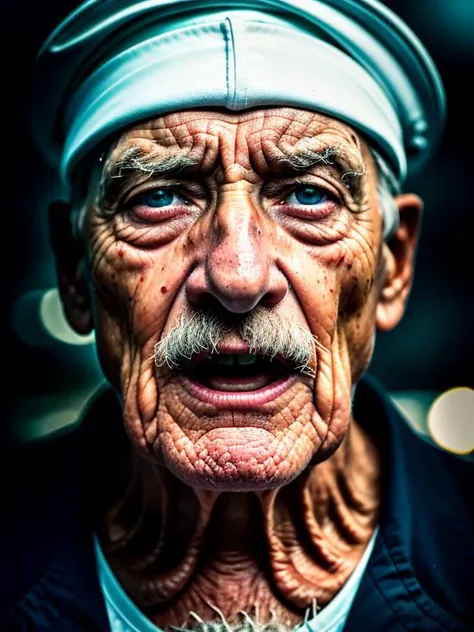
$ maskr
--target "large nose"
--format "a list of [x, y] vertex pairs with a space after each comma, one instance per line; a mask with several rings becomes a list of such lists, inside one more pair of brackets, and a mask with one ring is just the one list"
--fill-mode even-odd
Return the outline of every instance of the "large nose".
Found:
[[187, 297], [193, 305], [204, 307], [216, 301], [229, 312], [238, 313], [247, 313], [259, 304], [269, 307], [277, 305], [284, 297], [288, 290], [288, 283], [282, 272], [277, 268], [269, 227], [269, 219], [261, 216], [243, 192], [234, 192], [225, 195], [213, 218], [211, 234], [207, 234], [205, 247], [206, 255], [202, 263], [195, 268], [187, 280], [186, 289]]

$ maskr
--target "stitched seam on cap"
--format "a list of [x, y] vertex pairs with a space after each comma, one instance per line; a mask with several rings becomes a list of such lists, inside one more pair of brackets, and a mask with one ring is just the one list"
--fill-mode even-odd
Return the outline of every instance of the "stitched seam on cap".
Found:
[[231, 23], [228, 17], [221, 24], [221, 29], [224, 35], [226, 56], [226, 107], [232, 109], [235, 102], [235, 53], [233, 32]]
[[229, 57], [230, 90], [232, 95], [231, 102], [231, 108], [234, 109], [236, 108], [237, 95], [237, 71], [236, 64], [237, 66], [236, 45], [235, 34], [233, 26], [230, 18], [226, 18], [227, 23], [228, 25], [230, 40], [232, 44]]

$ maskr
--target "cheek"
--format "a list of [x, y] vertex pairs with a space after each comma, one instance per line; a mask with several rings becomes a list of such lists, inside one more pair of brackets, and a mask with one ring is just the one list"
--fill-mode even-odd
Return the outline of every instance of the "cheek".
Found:
[[371, 298], [373, 293], [376, 254], [370, 243], [370, 241], [344, 239], [328, 247], [318, 248], [293, 247], [289, 255], [281, 262], [281, 266], [290, 282], [295, 298], [298, 302], [313, 334], [322, 345], [329, 349], [337, 333], [342, 334], [346, 323], [359, 318], [369, 305], [373, 303]]
[[311, 249], [296, 248], [292, 258], [287, 260], [286, 273], [290, 279], [294, 292], [316, 341], [316, 378], [314, 382], [314, 404], [316, 411], [315, 422], [320, 424], [321, 429], [326, 429], [326, 438], [318, 456], [324, 458], [337, 448], [347, 432], [350, 418], [352, 385], [366, 367], [370, 359], [374, 327], [375, 302], [374, 279], [376, 253], [368, 237], [364, 239], [361, 234], [357, 239], [346, 239], [327, 247]]
[[372, 355], [375, 336], [375, 313], [379, 289], [376, 280], [376, 263], [377, 253], [373, 250], [367, 248], [357, 256], [353, 258], [353, 263], [348, 263], [340, 269], [340, 297], [338, 309], [338, 327], [347, 349], [350, 365], [352, 381], [356, 382], [367, 368]]
[[186, 273], [186, 263], [173, 245], [151, 250], [137, 249], [125, 241], [116, 238], [109, 225], [105, 224], [94, 235], [90, 242], [90, 265], [93, 294], [94, 320], [99, 356], [105, 375], [122, 396], [134, 372], [140, 371], [140, 364], [151, 364], [155, 344], [159, 339]]
[[127, 226], [125, 231], [117, 227], [117, 222], [97, 219], [91, 230], [89, 245], [91, 278], [94, 290], [94, 315], [99, 358], [105, 375], [122, 400], [125, 426], [132, 441], [145, 452], [149, 454], [149, 443], [146, 437], [147, 430], [157, 414], [159, 399], [155, 370], [154, 351], [157, 342], [183, 311], [183, 285], [196, 254], [191, 234], [185, 231], [173, 241], [156, 247], [138, 247], [133, 230]]

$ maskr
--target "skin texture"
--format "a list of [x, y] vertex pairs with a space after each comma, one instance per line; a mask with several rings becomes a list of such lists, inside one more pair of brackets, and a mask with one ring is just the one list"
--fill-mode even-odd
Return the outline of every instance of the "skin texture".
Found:
[[[90, 178], [80, 242], [65, 238], [69, 210], [59, 205], [52, 210], [52, 233], [65, 309], [72, 326], [83, 333], [95, 327], [102, 369], [121, 399], [131, 452], [121, 461], [115, 500], [104, 507], [98, 527], [106, 556], [126, 590], [149, 617], [162, 627], [188, 622], [190, 610], [207, 619], [217, 618], [215, 607], [231, 622], [241, 609], [249, 612], [258, 602], [260, 619], [267, 622], [274, 613], [285, 626], [299, 623], [314, 598], [323, 607], [342, 586], [360, 558], [376, 524], [380, 495], [380, 449], [351, 416], [351, 389], [370, 363], [375, 329], [391, 329], [401, 319], [411, 280], [420, 204], [416, 196], [399, 196], [400, 227], [388, 246], [382, 242], [382, 221], [378, 206], [376, 169], [366, 144], [349, 126], [319, 114], [286, 107], [235, 114], [213, 111], [182, 112], [155, 119], [124, 132], [93, 170], [100, 176]], [[194, 396], [177, 372], [153, 362], [155, 345], [186, 316], [203, 309], [238, 320], [258, 307], [277, 313], [282, 322], [308, 329], [316, 341], [310, 367], [314, 377], [297, 374], [281, 395], [260, 406], [231, 405], [217, 407]], [[154, 174], [130, 168], [137, 155], [142, 165], [173, 157], [186, 157], [194, 165], [174, 173]], [[321, 188], [327, 197], [309, 213], [289, 201], [297, 182]], [[169, 186], [177, 193], [166, 214], [143, 205], [143, 191]], [[312, 150], [328, 158], [306, 170], [288, 170], [288, 158]]]

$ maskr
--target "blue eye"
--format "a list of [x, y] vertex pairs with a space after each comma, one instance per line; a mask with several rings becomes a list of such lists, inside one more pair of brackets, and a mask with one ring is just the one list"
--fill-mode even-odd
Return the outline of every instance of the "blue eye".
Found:
[[328, 197], [324, 191], [318, 187], [307, 185], [299, 185], [288, 198], [287, 202], [305, 205], [317, 205], [327, 201]]
[[139, 205], [144, 205], [153, 208], [159, 208], [169, 206], [175, 201], [176, 195], [172, 190], [164, 189], [153, 189], [149, 191], [146, 191], [139, 195], [136, 201]]

